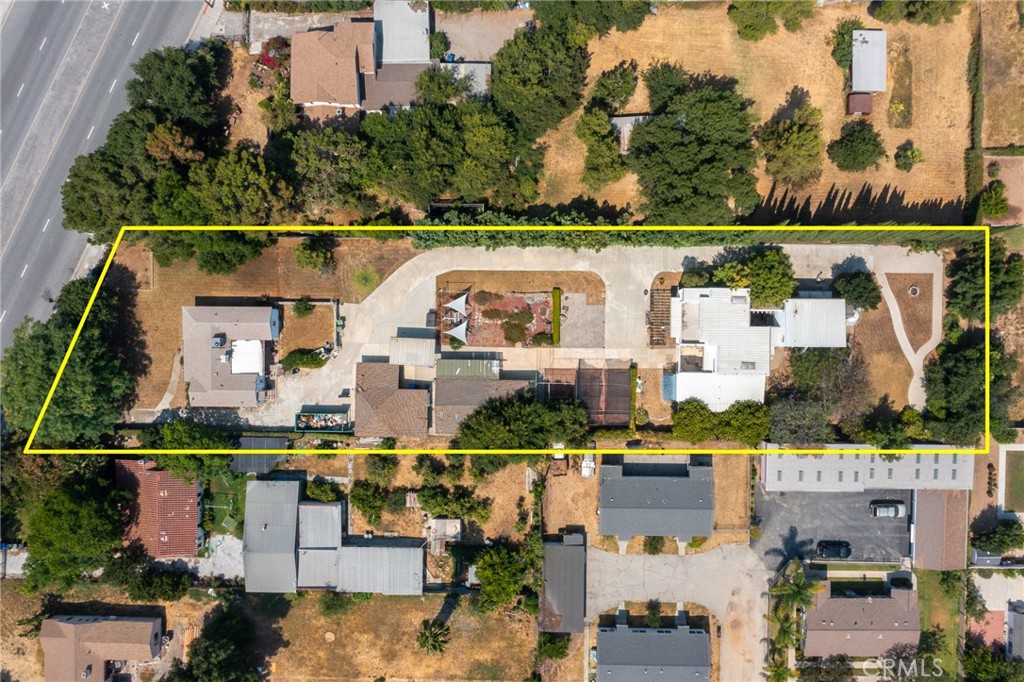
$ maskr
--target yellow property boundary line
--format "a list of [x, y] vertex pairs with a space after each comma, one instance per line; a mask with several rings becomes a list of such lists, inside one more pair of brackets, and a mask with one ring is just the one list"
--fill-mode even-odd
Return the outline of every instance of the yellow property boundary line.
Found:
[[[387, 453], [392, 454], [481, 454], [480, 450], [452, 449], [411, 449], [385, 450], [369, 448], [346, 448], [242, 451], [237, 449], [210, 449], [196, 450], [35, 448], [34, 442], [41, 424], [119, 246], [127, 233], [153, 231], [184, 231], [334, 232], [355, 231], [361, 232], [424, 231], [450, 232], [455, 231], [521, 231], [534, 232], [557, 231], [587, 231], [594, 232], [625, 231], [654, 232], [689, 231], [767, 232], [848, 231], [879, 232], [885, 231], [956, 232], [981, 232], [985, 238], [985, 434], [982, 448], [955, 450], [960, 454], [987, 454], [991, 437], [990, 420], [990, 296], [990, 228], [986, 226], [817, 226], [799, 227], [777, 226], [495, 226], [380, 226], [369, 227], [348, 226], [123, 226], [113, 243], [96, 284], [36, 420], [24, 449], [25, 454], [121, 454], [152, 455], [170, 452], [187, 452], [191, 454], [275, 454], [290, 455]], [[664, 449], [630, 449], [631, 454], [782, 454], [824, 454], [820, 449], [777, 449], [769, 451], [754, 448], [727, 449], [668, 448]], [[622, 448], [607, 449], [572, 449], [502, 450], [500, 454], [589, 454], [622, 453]], [[922, 450], [900, 449], [845, 449], [829, 449], [826, 454], [917, 454]]]

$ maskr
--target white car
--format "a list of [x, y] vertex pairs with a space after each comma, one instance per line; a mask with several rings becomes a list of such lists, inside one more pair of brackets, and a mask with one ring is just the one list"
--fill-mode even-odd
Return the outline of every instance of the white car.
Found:
[[901, 518], [906, 516], [906, 506], [904, 502], [897, 500], [888, 501], [884, 500], [870, 503], [871, 516], [878, 518]]

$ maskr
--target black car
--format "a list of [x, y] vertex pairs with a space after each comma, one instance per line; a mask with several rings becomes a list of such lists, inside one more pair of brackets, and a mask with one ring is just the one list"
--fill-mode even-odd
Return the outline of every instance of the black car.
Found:
[[848, 559], [851, 555], [851, 547], [849, 543], [845, 541], [831, 540], [822, 540], [817, 543], [817, 557], [827, 559]]

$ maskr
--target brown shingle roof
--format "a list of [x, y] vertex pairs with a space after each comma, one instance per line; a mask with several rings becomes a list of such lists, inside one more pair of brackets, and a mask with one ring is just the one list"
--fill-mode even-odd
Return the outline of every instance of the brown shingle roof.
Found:
[[155, 462], [144, 460], [118, 459], [115, 463], [115, 480], [118, 487], [132, 492], [136, 500], [137, 512], [134, 522], [128, 532], [129, 539], [140, 541], [150, 556], [157, 558], [195, 555], [197, 547], [198, 521], [198, 483], [186, 484], [169, 472], [155, 469]]
[[442, 435], [455, 435], [462, 420], [490, 399], [505, 396], [530, 387], [532, 382], [523, 380], [454, 379], [448, 378], [440, 378], [435, 380], [433, 419], [435, 433]]
[[916, 524], [915, 567], [927, 570], [961, 570], [965, 568], [968, 536], [968, 490], [919, 490], [917, 496], [914, 515]]
[[916, 590], [891, 590], [891, 597], [830, 597], [831, 584], [825, 581], [823, 591], [817, 594], [815, 604], [805, 615], [806, 631], [804, 654], [808, 657], [826, 657], [837, 654], [844, 654], [853, 657], [878, 657], [895, 644], [917, 644], [920, 636], [920, 619]]
[[425, 390], [400, 388], [400, 366], [386, 363], [357, 363], [354, 407], [355, 411], [355, 435], [362, 437], [427, 436], [429, 392]]
[[45, 682], [69, 682], [82, 679], [83, 673], [90, 672], [88, 679], [100, 680], [105, 678], [105, 662], [122, 660], [129, 661], [148, 661], [160, 656], [161, 621], [157, 618], [118, 618], [113, 620], [99, 616], [54, 616], [43, 621], [39, 636], [44, 655]]
[[361, 105], [360, 74], [367, 74], [371, 79], [375, 68], [373, 47], [374, 35], [374, 25], [372, 21], [348, 21], [337, 24], [329, 30], [317, 30], [293, 35], [291, 46], [291, 99], [298, 104], [318, 102], [342, 106], [357, 106]]
[[379, 111], [390, 105], [401, 106], [409, 106], [416, 95], [415, 83], [418, 77], [422, 72], [430, 68], [430, 64], [386, 64], [376, 71], [376, 77], [366, 77], [366, 90], [363, 108], [370, 111]]

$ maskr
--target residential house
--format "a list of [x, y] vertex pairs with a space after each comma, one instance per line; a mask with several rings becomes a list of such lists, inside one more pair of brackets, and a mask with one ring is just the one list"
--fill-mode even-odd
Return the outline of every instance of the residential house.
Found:
[[520, 391], [530, 390], [535, 382], [524, 380], [475, 378], [459, 378], [436, 378], [434, 383], [433, 404], [433, 430], [436, 435], [454, 436], [465, 418], [488, 401], [510, 395]]
[[203, 538], [200, 522], [200, 490], [197, 482], [186, 483], [170, 472], [158, 469], [154, 461], [146, 459], [115, 459], [115, 482], [117, 487], [131, 493], [135, 508], [128, 534], [129, 541], [139, 541], [149, 556], [159, 559], [165, 558], [194, 556]]
[[417, 335], [400, 335], [391, 337], [390, 342], [389, 363], [406, 366], [414, 366], [430, 368], [434, 367], [437, 354], [437, 348], [436, 331], [432, 329], [428, 330], [416, 330]]
[[663, 394], [666, 400], [677, 401], [699, 398], [715, 411], [724, 411], [734, 402], [750, 400], [762, 402], [772, 357], [777, 347], [798, 348], [846, 348], [846, 302], [842, 299], [820, 298], [787, 299], [779, 309], [752, 309], [749, 289], [703, 288], [680, 288], [673, 295], [670, 306], [670, 334], [677, 344], [676, 372], [664, 375]]
[[689, 542], [693, 537], [710, 537], [714, 526], [714, 491], [711, 466], [671, 456], [661, 456], [653, 458], [630, 457], [618, 462], [603, 460], [600, 470], [599, 534], [616, 536], [620, 541], [626, 541], [635, 536], [661, 536], [676, 537], [682, 543]]
[[847, 115], [870, 115], [873, 109], [872, 95], [877, 92], [885, 92], [887, 88], [887, 38], [885, 30], [853, 30], [852, 35], [852, 55], [846, 111]]
[[43, 620], [39, 633], [39, 640], [44, 654], [44, 674], [46, 682], [70, 682], [83, 679], [108, 680], [128, 662], [147, 662], [159, 658], [161, 651], [162, 626], [160, 618], [104, 616], [58, 615]]
[[254, 473], [258, 475], [266, 474], [273, 470], [287, 456], [278, 454], [256, 454], [263, 450], [280, 451], [289, 449], [290, 439], [283, 437], [253, 436], [244, 436], [239, 439], [239, 450], [247, 454], [239, 454], [233, 455], [230, 467], [231, 471], [237, 473]]
[[610, 361], [599, 366], [581, 360], [577, 369], [575, 385], [575, 396], [584, 403], [590, 424], [601, 426], [628, 426], [631, 420], [631, 411], [633, 399], [633, 381], [630, 361]]
[[1008, 660], [1024, 660], [1024, 601], [1010, 602], [1006, 615], [1006, 629], [1005, 654]]
[[702, 629], [687, 626], [685, 613], [678, 619], [675, 626], [654, 628], [646, 627], [629, 627], [626, 613], [620, 611], [614, 627], [599, 627], [597, 635], [597, 680], [604, 682], [635, 682], [639, 680], [670, 680], [706, 682], [710, 679], [711, 664], [710, 635]]
[[373, 362], [361, 362], [356, 364], [356, 379], [354, 402], [355, 434], [360, 437], [379, 437], [424, 436], [428, 434], [429, 390], [401, 387], [402, 368], [396, 364]]
[[182, 308], [182, 325], [184, 372], [188, 401], [192, 407], [254, 407], [266, 400], [268, 387], [266, 377], [273, 346], [280, 334], [280, 318], [278, 309], [270, 307], [217, 306], [190, 306]]
[[489, 83], [492, 69], [490, 62], [447, 62], [441, 61], [440, 67], [450, 71], [458, 79], [465, 78], [469, 80], [470, 94], [479, 96], [487, 94], [489, 90]]
[[585, 535], [581, 533], [564, 534], [558, 541], [543, 543], [543, 586], [540, 608], [540, 630], [546, 632], [571, 633], [582, 633], [584, 625], [586, 588], [586, 546]]
[[914, 547], [914, 567], [923, 570], [952, 571], [966, 569], [969, 522], [969, 490], [937, 490], [925, 489], [914, 492], [913, 517], [916, 529]]
[[809, 658], [822, 658], [834, 655], [844, 655], [852, 657], [879, 657], [893, 646], [900, 644], [917, 645], [921, 634], [917, 591], [892, 588], [890, 596], [831, 596], [831, 583], [825, 581], [822, 589], [815, 597], [815, 602], [805, 615], [804, 655]]
[[290, 593], [309, 589], [406, 595], [422, 593], [425, 557], [423, 540], [415, 538], [370, 538], [347, 536], [344, 531], [346, 517], [343, 502], [326, 503], [299, 501], [302, 481], [248, 481], [243, 548], [246, 592]]

